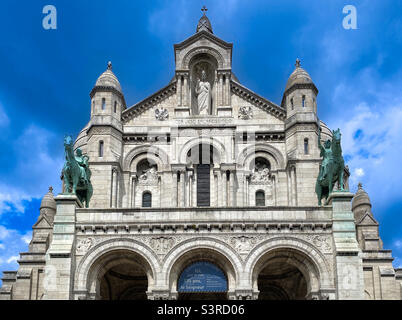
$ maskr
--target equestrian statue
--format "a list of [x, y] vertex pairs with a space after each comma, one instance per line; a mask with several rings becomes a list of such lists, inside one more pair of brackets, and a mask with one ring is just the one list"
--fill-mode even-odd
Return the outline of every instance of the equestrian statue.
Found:
[[320, 156], [323, 157], [318, 176], [315, 189], [318, 199], [318, 205], [321, 206], [322, 199], [323, 197], [327, 201], [329, 195], [332, 193], [335, 183], [338, 182], [340, 191], [344, 191], [343, 174], [344, 176], [344, 160], [342, 155], [341, 142], [341, 136], [340, 129], [332, 131], [333, 135], [332, 141], [330, 140], [325, 141], [324, 145], [321, 145], [321, 129], [319, 129], [318, 138], [318, 145], [320, 149]]
[[74, 194], [80, 199], [81, 203], [85, 203], [85, 207], [88, 208], [89, 206], [89, 202], [93, 193], [92, 185], [90, 180], [91, 176], [91, 171], [88, 163], [89, 157], [86, 155], [82, 155], [82, 150], [78, 148], [75, 155], [73, 149], [73, 140], [71, 136], [68, 135], [64, 137], [65, 157], [66, 158], [65, 163], [63, 167], [62, 174], [65, 186], [64, 192], [68, 194]]

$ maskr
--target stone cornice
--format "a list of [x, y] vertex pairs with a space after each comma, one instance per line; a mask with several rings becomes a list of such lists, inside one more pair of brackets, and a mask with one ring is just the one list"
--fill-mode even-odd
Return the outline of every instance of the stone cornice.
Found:
[[286, 120], [286, 110], [272, 102], [260, 96], [254, 92], [240, 84], [232, 80], [231, 83], [231, 91], [240, 97], [250, 102], [254, 105], [258, 107], [271, 114], [277, 118], [281, 120]]
[[152, 107], [158, 103], [164, 100], [176, 92], [176, 81], [174, 81], [150, 96], [130, 107], [122, 113], [122, 121], [124, 124], [139, 114]]

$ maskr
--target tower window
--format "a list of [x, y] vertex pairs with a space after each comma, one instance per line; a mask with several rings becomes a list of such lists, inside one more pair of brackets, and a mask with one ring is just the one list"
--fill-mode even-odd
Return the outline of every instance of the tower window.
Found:
[[93, 100], [92, 103], [92, 113], [96, 112], [95, 111], [95, 100]]
[[102, 110], [105, 110], [106, 106], [106, 99], [104, 98], [102, 98]]
[[302, 106], [304, 109], [305, 105], [305, 98], [306, 98], [304, 94], [302, 97]]
[[152, 194], [149, 192], [147, 191], [143, 193], [142, 198], [142, 207], [152, 207]]
[[304, 154], [308, 154], [309, 150], [308, 149], [308, 140], [306, 137], [304, 140]]
[[99, 141], [99, 157], [103, 157], [104, 151], [104, 143], [103, 141]]
[[294, 105], [293, 98], [291, 98], [291, 110], [294, 110]]
[[256, 192], [256, 206], [265, 206], [265, 195], [264, 191], [260, 190]]
[[118, 112], [117, 111], [117, 103], [115, 100], [114, 105], [114, 113]]

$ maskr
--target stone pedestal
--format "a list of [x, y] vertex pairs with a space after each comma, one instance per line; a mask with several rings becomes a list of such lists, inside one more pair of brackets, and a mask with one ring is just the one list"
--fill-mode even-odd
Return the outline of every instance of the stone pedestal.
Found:
[[74, 274], [74, 251], [75, 223], [76, 217], [75, 212], [77, 207], [83, 208], [81, 203], [75, 195], [65, 195], [61, 194], [55, 197], [57, 208], [54, 223], [53, 239], [46, 256], [46, 263], [44, 283], [44, 300], [65, 300], [72, 299], [73, 276]]
[[342, 300], [357, 300], [364, 299], [364, 285], [362, 259], [362, 254], [357, 242], [354, 216], [351, 210], [351, 201], [354, 195], [349, 192], [334, 192], [329, 195], [328, 204], [332, 205], [333, 211], [333, 237], [335, 252], [334, 268], [337, 290], [337, 299]]

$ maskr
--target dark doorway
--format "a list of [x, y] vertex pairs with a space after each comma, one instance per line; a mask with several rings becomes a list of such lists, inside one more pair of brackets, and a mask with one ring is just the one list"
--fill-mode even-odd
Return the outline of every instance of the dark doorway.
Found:
[[197, 206], [203, 207], [207, 207], [210, 206], [210, 165], [208, 164], [201, 164], [197, 165]]

